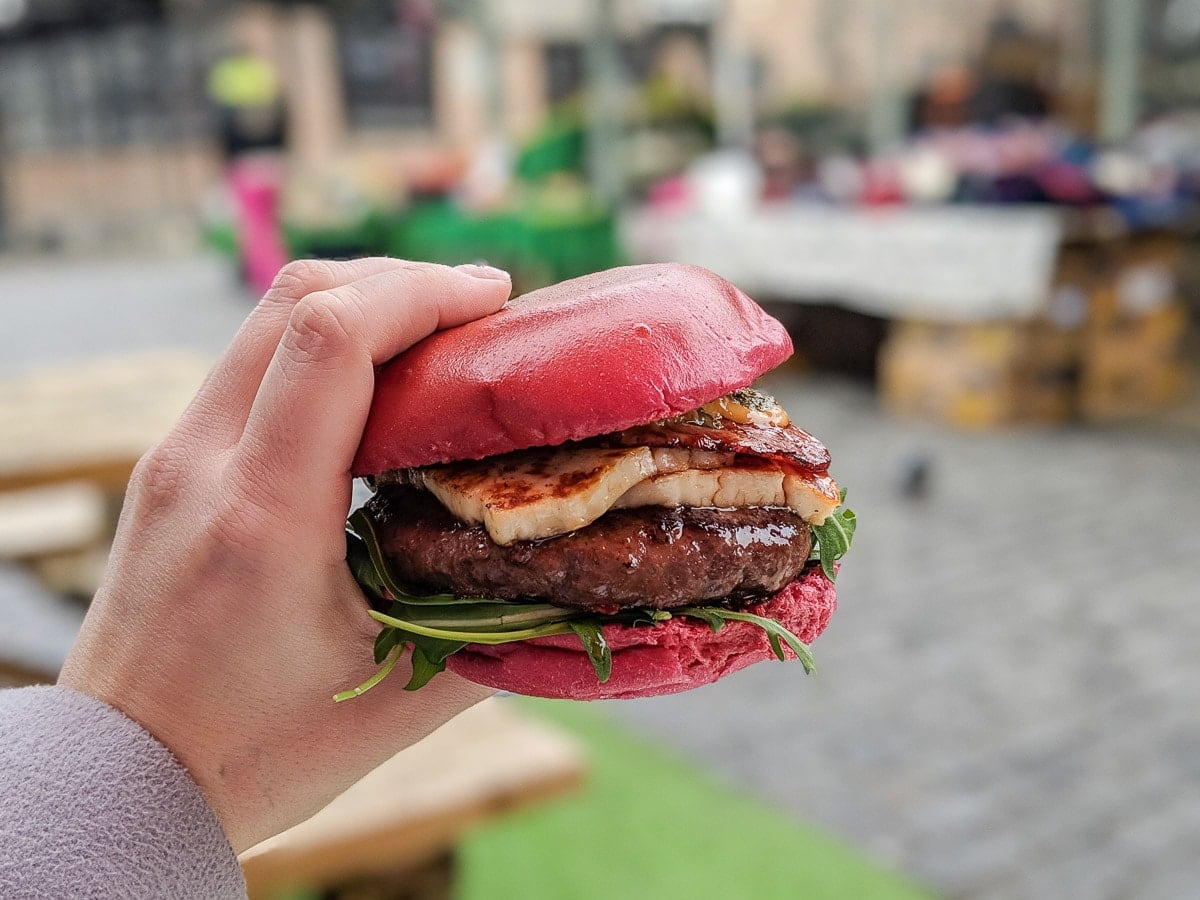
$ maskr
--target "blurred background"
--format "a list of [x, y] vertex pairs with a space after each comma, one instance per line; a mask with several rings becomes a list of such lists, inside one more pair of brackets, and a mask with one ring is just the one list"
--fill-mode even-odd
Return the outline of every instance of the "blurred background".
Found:
[[[380, 254], [450, 263], [484, 261], [510, 269], [518, 292], [621, 263], [675, 260], [704, 264], [731, 279], [786, 322], [798, 353], [766, 381], [798, 423], [825, 440], [861, 525], [839, 582], [840, 610], [815, 648], [820, 674], [766, 663], [684, 696], [587, 706], [507, 700], [391, 783], [397, 800], [367, 817], [352, 805], [291, 847], [273, 845], [245, 863], [254, 897], [1178, 898], [1200, 896], [1200, 602], [1200, 399], [1196, 393], [1200, 199], [1200, 0], [362, 0], [256, 3], [185, 0], [0, 0], [0, 679], [12, 685], [53, 679], [99, 577], [125, 482], [135, 459], [164, 432], [274, 273], [288, 258]], [[429, 787], [421, 804], [403, 803], [414, 783]]]

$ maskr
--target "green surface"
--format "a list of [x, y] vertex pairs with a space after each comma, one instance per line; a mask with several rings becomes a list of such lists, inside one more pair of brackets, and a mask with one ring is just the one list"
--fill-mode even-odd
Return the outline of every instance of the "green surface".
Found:
[[535, 181], [563, 172], [584, 173], [586, 160], [586, 136], [583, 111], [579, 104], [563, 104], [552, 114], [519, 154], [515, 167], [515, 174], [525, 181]]
[[814, 829], [802, 826], [729, 788], [606, 720], [595, 708], [567, 702], [520, 701], [532, 713], [550, 719], [578, 737], [586, 746], [592, 766], [586, 790], [550, 805], [516, 814], [471, 836], [461, 847], [458, 900], [493, 900], [518, 897], [524, 900], [616, 900], [620, 898], [756, 900], [928, 900], [933, 896], [899, 876], [881, 869], [846, 845]]
[[620, 261], [613, 218], [601, 209], [586, 204], [568, 211], [545, 209], [532, 202], [505, 212], [477, 216], [466, 213], [449, 201], [432, 201], [412, 207], [388, 232], [386, 252], [402, 258], [453, 264], [482, 259], [511, 272], [520, 289], [530, 289], [618, 265]]
[[[371, 213], [355, 222], [336, 227], [316, 228], [285, 225], [284, 238], [293, 258], [317, 257], [342, 258], [378, 254], [451, 265], [482, 260], [512, 272], [517, 293], [621, 264], [613, 217], [592, 203], [580, 202], [567, 209], [555, 208], [552, 203], [539, 203], [534, 199], [510, 210], [479, 216], [462, 211], [450, 200], [428, 201], [396, 214]], [[234, 260], [240, 251], [236, 228], [230, 223], [210, 225], [204, 233], [209, 246]]]

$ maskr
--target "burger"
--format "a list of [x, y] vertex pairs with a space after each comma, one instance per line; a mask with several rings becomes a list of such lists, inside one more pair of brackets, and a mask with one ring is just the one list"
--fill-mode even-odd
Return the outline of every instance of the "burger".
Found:
[[856, 523], [829, 471], [829, 452], [753, 382], [791, 355], [787, 330], [735, 287], [702, 267], [669, 264], [616, 268], [524, 294], [491, 316], [435, 333], [382, 367], [354, 469], [376, 492], [349, 520], [348, 562], [382, 627], [374, 649], [381, 670], [367, 683], [336, 698], [354, 697], [382, 679], [406, 652], [411, 653], [413, 690], [445, 669], [482, 684], [523, 694], [580, 699], [639, 697], [687, 690], [767, 658], [796, 659], [811, 671], [809, 643], [823, 630], [836, 605], [833, 580]]

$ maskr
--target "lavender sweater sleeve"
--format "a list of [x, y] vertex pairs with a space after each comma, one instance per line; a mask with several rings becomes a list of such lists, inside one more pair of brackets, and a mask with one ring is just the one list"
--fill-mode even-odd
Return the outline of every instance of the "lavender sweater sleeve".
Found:
[[235, 857], [218, 822], [195, 783], [165, 747], [123, 714], [88, 696], [57, 686], [0, 691], [0, 897], [22, 900], [37, 898], [245, 898], [245, 886]]

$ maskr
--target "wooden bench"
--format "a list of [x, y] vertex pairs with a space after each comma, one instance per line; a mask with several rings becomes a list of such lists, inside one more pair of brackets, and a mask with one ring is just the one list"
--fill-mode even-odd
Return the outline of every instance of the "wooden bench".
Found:
[[139, 458], [166, 434], [201, 383], [209, 367], [209, 359], [189, 351], [157, 351], [47, 366], [0, 380], [0, 559], [19, 560], [31, 568], [48, 587], [60, 593], [90, 595], [97, 585], [126, 484]]
[[137, 459], [166, 434], [202, 382], [211, 361], [190, 351], [157, 351], [47, 367], [0, 381], [0, 491], [71, 481], [88, 481], [108, 491], [122, 493]]
[[378, 896], [448, 897], [454, 848], [465, 832], [500, 814], [560, 795], [581, 783], [585, 768], [580, 747], [566, 735], [523, 714], [504, 699], [494, 697], [470, 709], [421, 742], [383, 764], [309, 820], [245, 852], [241, 858], [251, 900], [271, 900], [297, 890], [314, 890], [318, 896], [367, 880], [390, 885], [395, 892]]

